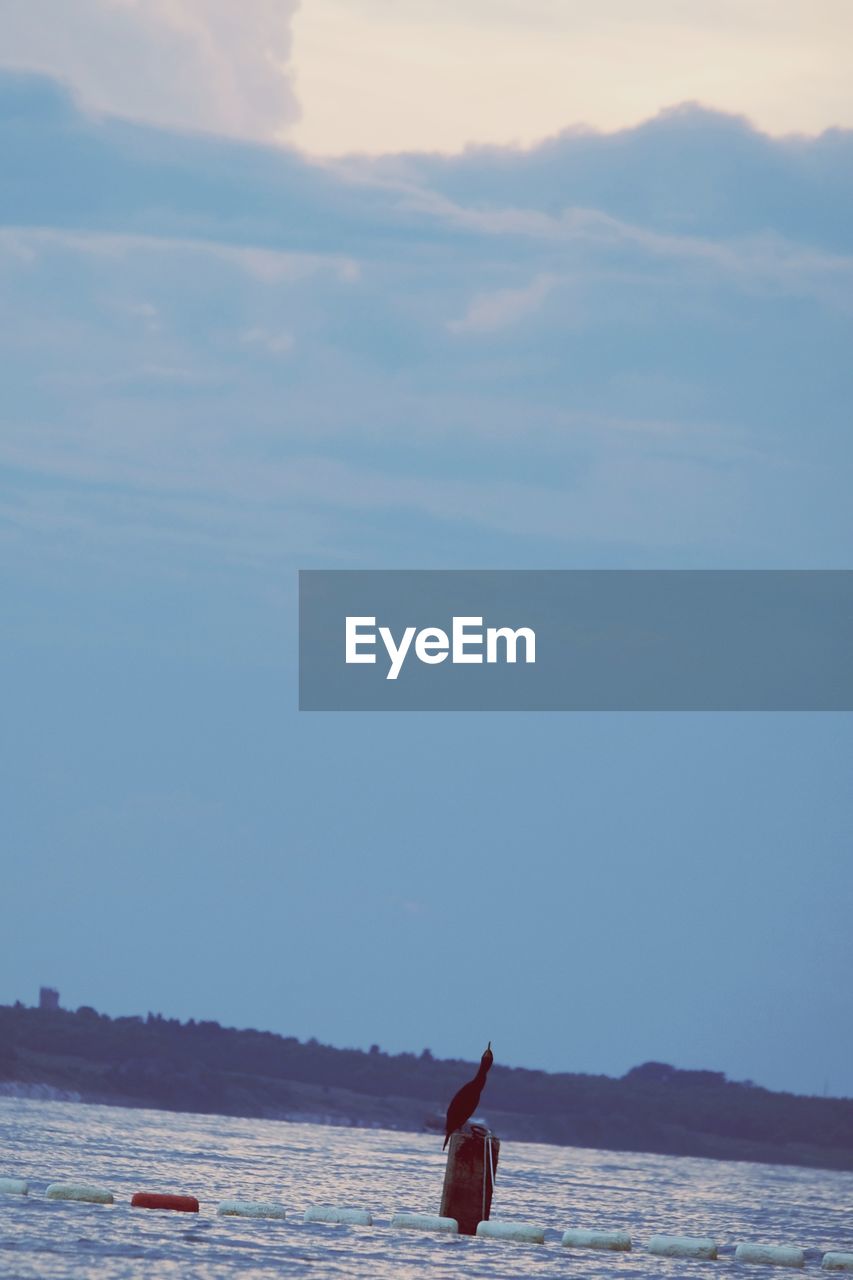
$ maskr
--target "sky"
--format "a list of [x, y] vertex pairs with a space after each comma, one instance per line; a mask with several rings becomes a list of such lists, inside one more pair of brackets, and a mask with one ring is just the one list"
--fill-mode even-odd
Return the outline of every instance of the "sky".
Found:
[[577, 0], [302, 0], [172, 0], [42, 0], [35, 6], [5, 0], [0, 6], [4, 63], [51, 73], [72, 84], [91, 107], [155, 123], [222, 133], [260, 141], [286, 141], [316, 155], [417, 150], [458, 151], [473, 143], [530, 145], [574, 125], [609, 130], [640, 124], [664, 108], [691, 101], [748, 118], [768, 134], [816, 133], [833, 126], [853, 127], [848, 51], [853, 40], [853, 12], [847, 0], [644, 0], [605, 0], [593, 5]]
[[295, 711], [297, 568], [849, 568], [853, 285], [853, 96], [837, 73], [847, 17], [839, 4], [649, 4], [639, 28], [629, 5], [449, 4], [302, 5], [190, 0], [43, 2], [37, 24], [32, 6], [0, 6], [0, 310], [5, 386], [0, 421], [0, 560], [4, 681], [0, 766], [4, 836], [0, 1000], [34, 1002], [40, 983], [57, 985], [65, 1006], [212, 1019], [341, 1044], [476, 1058], [488, 1038], [506, 1064], [619, 1074], [648, 1058], [720, 1070], [776, 1088], [853, 1096], [850, 723], [849, 715], [312, 715]]

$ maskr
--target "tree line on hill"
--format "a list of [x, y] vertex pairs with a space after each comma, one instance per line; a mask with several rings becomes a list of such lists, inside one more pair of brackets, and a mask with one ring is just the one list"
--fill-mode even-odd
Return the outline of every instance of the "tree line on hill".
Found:
[[[217, 1022], [169, 1019], [156, 1015], [112, 1018], [85, 1006], [76, 1011], [32, 1009], [19, 1004], [0, 1007], [0, 1081], [45, 1084], [73, 1091], [88, 1101], [235, 1115], [306, 1119], [411, 1129], [435, 1127], [457, 1086], [474, 1072], [475, 1063], [437, 1059], [428, 1051], [390, 1055], [373, 1045], [369, 1051], [343, 1049], [268, 1032], [223, 1028]], [[481, 1105], [482, 1114], [501, 1137], [622, 1150], [705, 1156], [853, 1169], [853, 1100], [792, 1095], [726, 1079], [722, 1072], [681, 1070], [664, 1063], [645, 1063], [619, 1078], [494, 1066]]]

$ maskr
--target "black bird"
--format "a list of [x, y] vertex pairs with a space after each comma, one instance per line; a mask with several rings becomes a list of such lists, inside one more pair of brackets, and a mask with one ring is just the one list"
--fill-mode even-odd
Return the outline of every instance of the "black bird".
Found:
[[447, 1109], [445, 1138], [442, 1150], [446, 1148], [450, 1136], [464, 1125], [476, 1111], [488, 1072], [494, 1061], [490, 1043], [482, 1056], [476, 1076], [462, 1086], [452, 1099]]

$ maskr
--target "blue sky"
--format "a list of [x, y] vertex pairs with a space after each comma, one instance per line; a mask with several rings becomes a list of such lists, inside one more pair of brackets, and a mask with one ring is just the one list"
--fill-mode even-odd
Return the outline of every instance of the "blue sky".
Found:
[[[505, 1063], [618, 1073], [647, 1058], [720, 1069], [776, 1087], [853, 1094], [847, 991], [851, 967], [850, 716], [301, 716], [294, 710], [297, 567], [849, 567], [853, 135], [843, 129], [777, 138], [709, 106], [678, 106], [606, 133], [572, 127], [540, 144], [318, 159], [211, 116], [208, 133], [186, 133], [142, 107], [92, 111], [72, 43], [36, 75], [32, 51], [1, 77], [3, 408], [0, 424], [0, 570], [3, 576], [5, 882], [0, 1000], [33, 999], [41, 981], [58, 984], [67, 1005], [220, 1019], [333, 1042], [475, 1057], [490, 1036]], [[299, 112], [292, 82], [269, 85], [270, 114]], [[108, 49], [119, 41], [94, 4], [85, 7]]]

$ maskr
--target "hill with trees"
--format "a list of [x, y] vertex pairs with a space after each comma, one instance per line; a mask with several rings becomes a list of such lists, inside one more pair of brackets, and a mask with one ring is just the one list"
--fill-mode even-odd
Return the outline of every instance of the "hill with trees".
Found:
[[[85, 1006], [76, 1011], [35, 1009], [19, 1004], [0, 1007], [0, 1093], [36, 1094], [43, 1085], [53, 1094], [106, 1104], [413, 1130], [440, 1127], [448, 1100], [477, 1064], [436, 1058], [428, 1051], [390, 1055], [375, 1045], [368, 1051], [342, 1049], [267, 1032], [220, 1027], [217, 1022], [167, 1019], [158, 1014], [112, 1018]], [[481, 1102], [481, 1114], [501, 1138], [600, 1148], [853, 1169], [853, 1100], [790, 1095], [727, 1079], [722, 1072], [681, 1070], [664, 1063], [646, 1063], [618, 1078], [494, 1066]]]

